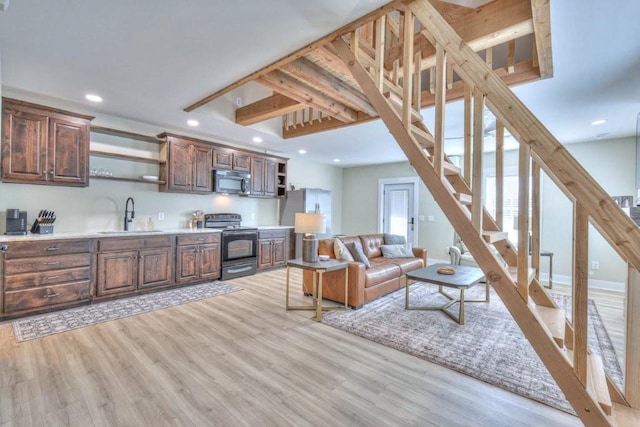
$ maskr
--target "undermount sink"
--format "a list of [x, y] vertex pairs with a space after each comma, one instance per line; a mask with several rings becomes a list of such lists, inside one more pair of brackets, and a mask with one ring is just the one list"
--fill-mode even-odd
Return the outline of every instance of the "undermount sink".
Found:
[[163, 230], [132, 230], [128, 231], [103, 231], [97, 232], [100, 234], [128, 234], [147, 233], [160, 232]]

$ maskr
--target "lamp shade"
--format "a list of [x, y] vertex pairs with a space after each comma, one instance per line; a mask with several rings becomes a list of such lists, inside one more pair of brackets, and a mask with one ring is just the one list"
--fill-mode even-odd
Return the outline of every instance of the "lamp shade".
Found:
[[323, 214], [309, 213], [295, 213], [295, 232], [298, 233], [316, 234], [319, 233], [321, 234], [326, 232], [326, 220]]

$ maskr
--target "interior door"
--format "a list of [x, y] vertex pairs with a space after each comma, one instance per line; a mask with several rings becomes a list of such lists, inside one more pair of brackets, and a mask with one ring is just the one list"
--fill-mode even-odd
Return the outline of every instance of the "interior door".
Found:
[[385, 184], [383, 190], [383, 232], [386, 233], [405, 236], [408, 243], [414, 244], [415, 211], [414, 198], [415, 185], [412, 183], [400, 183], [396, 184]]

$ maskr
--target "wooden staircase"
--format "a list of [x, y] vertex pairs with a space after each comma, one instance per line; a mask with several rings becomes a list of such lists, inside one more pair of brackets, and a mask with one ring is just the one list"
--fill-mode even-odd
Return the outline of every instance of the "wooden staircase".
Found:
[[[526, 108], [495, 73], [455, 32], [428, 0], [415, 0], [402, 8], [403, 26], [403, 64], [400, 77], [391, 81], [381, 61], [374, 61], [382, 52], [361, 51], [356, 34], [336, 39], [331, 47], [347, 66], [371, 104], [405, 153], [410, 162], [474, 257], [495, 290], [585, 425], [637, 425], [638, 412], [630, 407], [623, 393], [607, 378], [600, 359], [587, 349], [587, 252], [588, 224], [592, 223], [630, 265], [630, 269], [640, 269], [640, 232], [637, 227], [563, 147]], [[536, 195], [541, 169], [557, 184], [574, 203], [574, 280], [572, 318], [567, 320], [564, 310], [559, 309], [536, 278], [539, 259], [539, 191]], [[483, 112], [486, 105], [520, 143], [519, 159], [520, 171], [519, 236], [517, 249], [508, 241], [506, 232], [500, 229], [501, 217], [493, 218], [482, 204]], [[444, 106], [448, 79], [452, 72], [451, 68], [465, 84], [465, 111], [469, 112], [468, 129], [473, 128], [473, 150], [467, 149], [464, 170], [450, 162], [444, 152]], [[431, 73], [435, 73], [435, 130], [432, 134], [423, 123], [413, 98], [421, 83], [420, 68], [415, 66], [420, 57], [413, 49], [413, 30], [418, 24], [423, 29], [422, 33], [436, 48], [436, 61]], [[529, 224], [529, 181], [533, 183], [532, 224]], [[529, 260], [528, 233], [531, 228], [534, 234], [531, 266]], [[492, 245], [508, 265], [494, 254]], [[384, 28], [384, 23], [376, 22], [377, 28]]]

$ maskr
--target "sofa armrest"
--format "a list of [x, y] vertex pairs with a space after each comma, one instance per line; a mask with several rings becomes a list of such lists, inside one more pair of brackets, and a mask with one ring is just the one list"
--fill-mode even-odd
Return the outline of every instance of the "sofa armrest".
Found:
[[459, 265], [461, 260], [461, 253], [460, 249], [456, 246], [450, 246], [449, 249], [450, 263], [454, 265]]
[[423, 260], [423, 266], [427, 266], [427, 250], [424, 248], [417, 247], [413, 247], [412, 250], [414, 256]]

